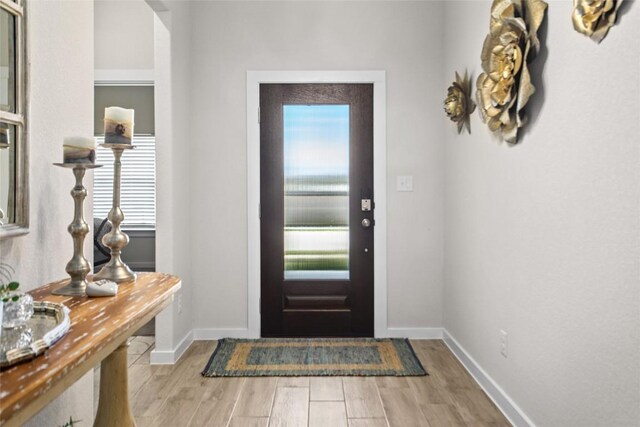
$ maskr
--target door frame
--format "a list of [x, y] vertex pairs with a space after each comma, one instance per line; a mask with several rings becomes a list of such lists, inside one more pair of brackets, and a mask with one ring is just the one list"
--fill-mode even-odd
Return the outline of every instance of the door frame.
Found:
[[386, 194], [386, 71], [372, 70], [370, 71], [247, 71], [247, 246], [248, 252], [247, 279], [248, 287], [247, 291], [248, 335], [255, 338], [260, 337], [261, 323], [260, 309], [261, 283], [261, 252], [259, 206], [260, 202], [260, 135], [259, 112], [259, 85], [265, 83], [371, 83], [374, 88], [374, 121], [373, 125], [375, 225], [374, 232], [374, 337], [385, 337], [389, 335], [387, 327], [387, 232], [386, 213], [387, 209]]

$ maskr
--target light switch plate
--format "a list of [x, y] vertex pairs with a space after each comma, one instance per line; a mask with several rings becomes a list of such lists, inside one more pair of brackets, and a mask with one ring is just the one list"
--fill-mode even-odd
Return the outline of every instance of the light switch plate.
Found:
[[398, 176], [397, 179], [397, 191], [400, 192], [412, 192], [413, 190], [413, 176]]

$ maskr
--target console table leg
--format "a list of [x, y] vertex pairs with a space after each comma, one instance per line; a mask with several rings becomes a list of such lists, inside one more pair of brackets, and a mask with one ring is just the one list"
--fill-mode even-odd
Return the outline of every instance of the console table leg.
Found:
[[94, 423], [94, 427], [135, 427], [136, 425], [130, 408], [128, 390], [128, 379], [127, 350], [129, 345], [127, 340], [117, 348], [106, 358], [101, 362], [100, 383], [100, 391], [97, 415]]

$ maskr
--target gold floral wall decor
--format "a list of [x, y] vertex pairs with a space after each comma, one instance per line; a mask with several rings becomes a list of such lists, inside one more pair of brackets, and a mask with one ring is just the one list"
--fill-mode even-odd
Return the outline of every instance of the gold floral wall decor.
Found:
[[463, 128], [466, 128], [468, 133], [470, 133], [470, 115], [475, 109], [475, 104], [471, 97], [471, 80], [468, 76], [466, 70], [463, 79], [456, 71], [455, 76], [456, 80], [449, 87], [447, 91], [447, 96], [444, 101], [444, 109], [450, 120], [457, 124], [458, 133], [461, 133]]
[[537, 33], [543, 21], [548, 4], [541, 0], [494, 0], [491, 9], [490, 32], [485, 39], [481, 56], [483, 72], [478, 76], [476, 95], [480, 113], [484, 122], [488, 124], [490, 130], [497, 133], [507, 142], [513, 144], [517, 143], [518, 129], [526, 123], [526, 117], [522, 111], [535, 91], [527, 65], [534, 59], [540, 48], [540, 43]]
[[575, 30], [589, 37], [596, 42], [600, 43], [614, 24], [616, 20], [618, 8], [619, 8], [623, 0], [574, 0], [574, 8], [572, 16], [573, 24]]

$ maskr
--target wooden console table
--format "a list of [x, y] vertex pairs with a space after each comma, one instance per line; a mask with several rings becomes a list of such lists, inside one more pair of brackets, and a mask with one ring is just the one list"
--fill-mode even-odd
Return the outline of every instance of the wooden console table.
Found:
[[[127, 368], [127, 339], [137, 330], [149, 321], [170, 303], [181, 285], [179, 277], [161, 273], [138, 273], [137, 280], [120, 283], [117, 296], [99, 298], [55, 296], [50, 292], [68, 283], [68, 279], [48, 284], [31, 292], [35, 300], [43, 300], [62, 303], [70, 308], [71, 329], [63, 338], [44, 354], [32, 360], [0, 372], [0, 425], [8, 427], [21, 425], [33, 416], [52, 400], [102, 361], [99, 406], [94, 426], [135, 426], [129, 405]], [[65, 419], [51, 420], [52, 425]]]

